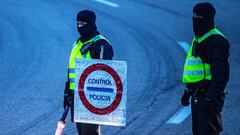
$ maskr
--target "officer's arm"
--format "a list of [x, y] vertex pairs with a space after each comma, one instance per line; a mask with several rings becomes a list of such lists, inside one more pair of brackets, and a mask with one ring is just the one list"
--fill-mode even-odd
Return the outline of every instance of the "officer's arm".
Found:
[[[99, 59], [112, 60], [112, 59], [114, 55], [112, 46], [105, 40], [100, 40], [96, 42], [95, 42], [93, 46], [92, 46], [90, 50], [91, 54], [91, 57], [94, 59]], [[101, 57], [102, 55], [102, 59]]]
[[69, 92], [70, 81], [68, 75], [69, 77], [69, 71], [68, 69], [67, 76], [67, 80], [65, 84], [64, 96], [65, 95]]
[[[64, 95], [64, 104], [63, 102], [64, 108], [68, 105], [68, 100], [70, 93], [72, 93], [74, 92], [70, 91], [70, 85], [69, 74], [69, 70], [68, 68], [67, 76], [67, 80], [65, 84]], [[80, 40], [78, 39], [77, 41], [72, 44], [72, 48], [73, 48], [75, 44]]]
[[211, 69], [212, 79], [210, 85], [208, 89], [209, 94], [212, 94], [217, 93], [224, 90], [227, 83], [229, 79], [229, 64], [228, 60], [229, 54], [229, 46], [228, 42], [222, 39], [217, 38], [217, 39], [214, 41], [212, 50], [210, 55], [211, 59], [210, 65], [211, 63]]

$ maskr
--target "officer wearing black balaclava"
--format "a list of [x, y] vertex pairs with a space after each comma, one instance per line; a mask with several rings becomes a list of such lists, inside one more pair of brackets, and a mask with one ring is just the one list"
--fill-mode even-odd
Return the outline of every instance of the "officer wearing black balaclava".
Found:
[[94, 12], [87, 10], [83, 10], [85, 11], [80, 11], [77, 15], [77, 27], [78, 31], [81, 36], [81, 38], [86, 40], [92, 37], [88, 37], [95, 33], [97, 32], [97, 28], [95, 23], [96, 21], [96, 17], [94, 13]]
[[214, 17], [216, 12], [214, 7], [211, 4], [207, 3], [200, 3], [196, 5], [193, 10], [193, 15], [192, 19], [193, 23], [193, 30], [195, 34], [195, 36], [199, 38], [209, 31], [214, 28]]
[[[72, 120], [73, 121], [73, 110], [74, 104], [73, 100], [74, 94], [74, 87], [75, 83], [70, 80], [75, 80], [75, 75], [71, 75], [76, 73], [75, 72], [75, 68], [74, 59], [77, 58], [99, 59], [113, 60], [112, 59], [114, 54], [113, 51], [112, 47], [107, 39], [100, 34], [97, 30], [96, 21], [96, 16], [94, 12], [89, 10], [84, 10], [79, 12], [78, 12], [76, 20], [77, 22], [77, 29], [80, 35], [80, 36], [75, 42], [71, 52], [69, 61], [68, 78], [65, 86], [64, 97], [64, 108], [69, 106], [71, 108], [71, 112]], [[97, 125], [91, 124], [76, 123], [77, 128], [78, 132], [79, 135], [97, 135]]]
[[184, 93], [181, 99], [182, 105], [187, 106], [190, 104], [189, 99], [191, 98], [192, 120], [192, 124], [193, 135], [219, 135], [222, 130], [223, 130], [221, 114], [225, 96], [224, 90], [229, 79], [229, 65], [228, 61], [229, 53], [229, 43], [225, 35], [224, 35], [215, 27], [214, 23], [214, 19], [216, 11], [212, 4], [208, 3], [199, 3], [194, 6], [193, 11], [193, 15], [192, 20], [193, 24], [194, 38], [184, 66], [183, 79], [183, 83], [185, 84], [185, 88]]

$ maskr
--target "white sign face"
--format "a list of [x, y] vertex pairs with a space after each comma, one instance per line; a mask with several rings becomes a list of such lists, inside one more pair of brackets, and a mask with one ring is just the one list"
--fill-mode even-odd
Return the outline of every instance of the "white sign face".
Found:
[[124, 126], [126, 125], [126, 104], [127, 82], [127, 66], [126, 62], [122, 61], [104, 60], [80, 59], [75, 59], [75, 79], [74, 102], [74, 121], [81, 123], [87, 123], [103, 125]]

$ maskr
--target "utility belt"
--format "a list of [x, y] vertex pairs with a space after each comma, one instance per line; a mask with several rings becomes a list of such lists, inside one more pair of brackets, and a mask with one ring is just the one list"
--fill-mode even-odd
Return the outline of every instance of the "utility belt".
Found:
[[[190, 94], [192, 97], [192, 99], [195, 105], [196, 105], [200, 97], [201, 98], [205, 98], [205, 96], [208, 92], [207, 89], [191, 89], [189, 90], [188, 90]], [[228, 93], [223, 91], [225, 90], [218, 90], [220, 91], [216, 91], [216, 93], [214, 93], [216, 99], [217, 97], [218, 101], [219, 102], [222, 104], [223, 107], [224, 99], [225, 99], [225, 95]]]
[[190, 93], [190, 95], [195, 97], [205, 95], [207, 93], [207, 89], [199, 88], [197, 89], [190, 89], [186, 90]]
[[[190, 93], [191, 96], [196, 97], [202, 96], [208, 93], [208, 92], [207, 88], [198, 88], [194, 89], [190, 89], [186, 90]], [[229, 93], [224, 91], [224, 90], [218, 90], [218, 92], [217, 90], [215, 94], [217, 95], [221, 95], [225, 96], [225, 94]]]
[[186, 87], [187, 91], [191, 94], [189, 95], [195, 96], [193, 95], [198, 96], [206, 94], [209, 86], [209, 82], [207, 81], [202, 81], [198, 83], [191, 83], [186, 85]]

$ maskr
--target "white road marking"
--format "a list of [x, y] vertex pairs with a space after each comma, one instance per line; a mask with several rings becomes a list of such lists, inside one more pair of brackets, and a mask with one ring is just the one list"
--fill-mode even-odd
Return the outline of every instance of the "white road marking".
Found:
[[[166, 123], [169, 124], [179, 124], [185, 120], [191, 113], [191, 111], [190, 104], [188, 107], [184, 107], [182, 108], [169, 119]], [[190, 48], [190, 45], [186, 42], [181, 41], [177, 42], [180, 46], [185, 52], [187, 54]]]
[[115, 3], [105, 0], [92, 0], [106, 5], [116, 8], [120, 6], [119, 5]]
[[167, 122], [167, 124], [179, 124], [185, 120], [191, 113], [191, 110], [189, 106], [188, 107], [184, 107], [179, 111], [172, 116]]
[[190, 50], [190, 46], [187, 42], [181, 41], [176, 42], [179, 44], [186, 53], [187, 55], [189, 48]]

